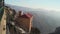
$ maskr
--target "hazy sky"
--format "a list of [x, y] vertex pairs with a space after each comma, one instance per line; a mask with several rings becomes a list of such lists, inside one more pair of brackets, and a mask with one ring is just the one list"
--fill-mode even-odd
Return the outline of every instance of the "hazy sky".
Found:
[[32, 8], [36, 9], [40, 9], [38, 8], [42, 9], [40, 8], [50, 10], [55, 10], [60, 11], [60, 0], [5, 0], [5, 3], [15, 5], [19, 6]]

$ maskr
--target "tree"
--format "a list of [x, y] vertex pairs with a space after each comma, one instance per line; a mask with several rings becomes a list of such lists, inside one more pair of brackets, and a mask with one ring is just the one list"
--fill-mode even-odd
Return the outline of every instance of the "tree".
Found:
[[4, 11], [3, 7], [1, 7], [0, 10], [0, 22], [1, 20], [1, 19], [3, 15]]

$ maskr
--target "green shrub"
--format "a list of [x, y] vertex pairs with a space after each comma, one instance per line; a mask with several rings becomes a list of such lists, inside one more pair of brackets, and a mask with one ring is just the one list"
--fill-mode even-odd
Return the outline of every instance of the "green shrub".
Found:
[[3, 7], [1, 8], [0, 9], [0, 22], [4, 11]]

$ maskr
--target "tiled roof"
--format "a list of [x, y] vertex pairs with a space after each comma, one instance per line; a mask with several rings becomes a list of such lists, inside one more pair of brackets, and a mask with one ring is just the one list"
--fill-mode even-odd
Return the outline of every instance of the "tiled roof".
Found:
[[20, 17], [27, 18], [31, 18], [33, 16], [29, 13], [27, 13], [23, 15]]

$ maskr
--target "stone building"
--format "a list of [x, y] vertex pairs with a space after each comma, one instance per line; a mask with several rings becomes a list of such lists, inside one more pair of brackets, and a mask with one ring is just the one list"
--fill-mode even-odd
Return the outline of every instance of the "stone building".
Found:
[[[1, 28], [0, 28], [0, 34], [7, 34], [7, 33], [10, 33], [10, 34], [16, 34], [23, 31], [24, 30], [26, 33], [30, 33], [31, 30], [31, 27], [32, 27], [32, 19], [33, 19], [33, 16], [30, 13], [25, 13], [23, 14], [23, 12], [22, 11], [19, 11], [17, 14], [16, 13], [15, 10], [12, 9], [11, 8], [4, 7], [4, 13], [2, 17], [1, 24], [0, 26]], [[10, 24], [13, 22], [15, 25]], [[9, 32], [7, 32], [8, 30], [7, 30], [9, 28]], [[8, 26], [6, 30], [6, 26]], [[17, 31], [14, 30], [17, 30]], [[16, 33], [16, 32], [18, 32]], [[15, 14], [16, 14], [16, 15]], [[15, 27], [16, 26], [16, 27]], [[16, 28], [16, 29], [15, 29]], [[22, 30], [21, 30], [22, 29]]]
[[17, 22], [15, 24], [23, 29], [27, 32], [29, 33], [31, 31], [32, 21], [33, 17], [30, 13], [22, 14], [22, 11], [19, 11], [15, 18], [15, 22]]

